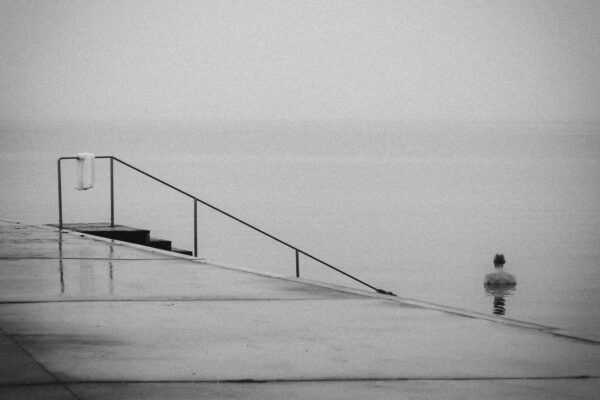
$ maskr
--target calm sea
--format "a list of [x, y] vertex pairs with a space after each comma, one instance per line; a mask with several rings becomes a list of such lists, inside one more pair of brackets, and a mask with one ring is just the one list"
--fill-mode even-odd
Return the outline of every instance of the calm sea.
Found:
[[[438, 124], [343, 121], [323, 122], [217, 122], [193, 124], [54, 124], [39, 126], [3, 123], [1, 130], [0, 177], [2, 218], [35, 223], [49, 223], [57, 221], [56, 158], [85, 151], [101, 155], [115, 155], [373, 284], [398, 295], [488, 313], [502, 307], [507, 317], [552, 325], [597, 336], [600, 329], [600, 124]], [[175, 240], [176, 246], [192, 249], [193, 202], [121, 167], [116, 168], [116, 222], [151, 229], [156, 236]], [[232, 222], [213, 211], [199, 207], [199, 254], [210, 260], [281, 275], [294, 275], [294, 252]], [[65, 221], [70, 222], [109, 221], [108, 162], [97, 161], [97, 188], [87, 192], [75, 191], [74, 164], [65, 164]], [[494, 253], [503, 253], [508, 261], [504, 269], [517, 275], [517, 291], [503, 295], [487, 293], [481, 285], [485, 274], [491, 271]], [[351, 286], [355, 284], [302, 257], [301, 276]]]

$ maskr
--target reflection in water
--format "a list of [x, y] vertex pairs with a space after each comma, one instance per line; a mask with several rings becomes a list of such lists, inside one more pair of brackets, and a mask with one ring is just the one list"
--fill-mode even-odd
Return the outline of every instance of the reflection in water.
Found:
[[85, 259], [79, 260], [67, 260], [67, 265], [62, 258], [58, 260], [59, 271], [60, 295], [74, 295], [72, 294], [88, 295], [104, 293], [108, 290], [112, 295], [115, 291], [114, 266], [112, 261], [107, 261], [105, 265], [101, 260], [89, 260]]
[[60, 284], [60, 290], [61, 294], [65, 292], [64, 273], [63, 257], [62, 246], [62, 231], [59, 231], [58, 245], [59, 259]]
[[96, 284], [95, 269], [94, 267], [95, 263], [93, 259], [94, 255], [93, 251], [89, 246], [84, 246], [80, 248], [80, 252], [82, 259], [78, 260], [78, 264], [79, 269], [78, 278], [79, 292], [82, 294], [90, 294], [96, 292]]
[[114, 289], [113, 270], [113, 265], [112, 261], [109, 261], [109, 278], [110, 292], [111, 294], [114, 293]]
[[[80, 261], [78, 278], [79, 289], [80, 293], [95, 293], [97, 289], [96, 286], [96, 270], [94, 252], [92, 249], [84, 246], [81, 250], [82, 259]], [[67, 289], [65, 281], [68, 280], [69, 274], [65, 272], [65, 267], [63, 257], [63, 232], [58, 230], [58, 251], [60, 294], [64, 294]], [[113, 264], [111, 260], [108, 264], [109, 289], [110, 293], [114, 293], [114, 287]], [[114, 259], [115, 248], [111, 242], [108, 246], [109, 251], [108, 260]], [[73, 291], [73, 282], [69, 281], [70, 290]]]
[[504, 297], [496, 297], [495, 295], [493, 305], [493, 314], [498, 315], [505, 315], [506, 312], [505, 303]]
[[[110, 293], [112, 294], [114, 291], [113, 269], [113, 265], [112, 261], [109, 261], [109, 277]], [[109, 259], [113, 259], [114, 248], [112, 244], [110, 244], [109, 247]]]
[[80, 261], [78, 278], [79, 288], [81, 294], [89, 294], [96, 293], [96, 281], [95, 270], [93, 262], [90, 260], [85, 259]]
[[498, 315], [506, 315], [506, 302], [505, 297], [513, 294], [516, 289], [516, 285], [500, 285], [502, 286], [494, 285], [484, 285], [486, 292], [490, 293], [494, 297], [493, 304], [493, 314]]
[[61, 257], [59, 260], [60, 284], [60, 290], [61, 294], [65, 292], [64, 273], [64, 269], [63, 260]]

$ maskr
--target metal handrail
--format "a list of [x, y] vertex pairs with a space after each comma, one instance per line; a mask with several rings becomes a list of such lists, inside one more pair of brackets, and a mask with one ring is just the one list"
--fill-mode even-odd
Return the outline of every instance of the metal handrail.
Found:
[[[277, 237], [205, 201], [158, 178], [132, 165], [113, 156], [96, 156], [95, 159], [110, 159], [110, 187], [111, 209], [111, 226], [114, 226], [114, 160], [182, 194], [194, 200], [194, 256], [197, 257], [197, 204], [200, 203], [244, 225], [295, 251], [296, 269], [296, 277], [300, 278], [300, 259], [299, 255], [301, 254], [362, 284], [370, 288], [379, 293], [395, 296], [392, 292], [377, 288], [320, 259]], [[61, 162], [64, 160], [77, 160], [79, 157], [60, 157], [57, 162], [58, 176], [58, 194], [59, 216], [59, 230], [63, 228], [62, 195], [61, 172]]]

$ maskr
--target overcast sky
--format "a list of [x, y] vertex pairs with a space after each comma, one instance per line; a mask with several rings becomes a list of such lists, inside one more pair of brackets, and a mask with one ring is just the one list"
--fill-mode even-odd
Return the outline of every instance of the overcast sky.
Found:
[[323, 119], [328, 118], [480, 120], [600, 119], [600, 1], [462, 1], [379, 1], [92, 1], [1, 1], [0, 8], [0, 113], [1, 119], [64, 119], [75, 120], [136, 118], [140, 119], [159, 118], [183, 120], [228, 119]]

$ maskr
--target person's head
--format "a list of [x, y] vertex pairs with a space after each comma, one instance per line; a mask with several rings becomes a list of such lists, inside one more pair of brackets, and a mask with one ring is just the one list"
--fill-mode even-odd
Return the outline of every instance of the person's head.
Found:
[[496, 268], [502, 268], [505, 263], [505, 259], [503, 254], [496, 254], [494, 258], [494, 264]]

